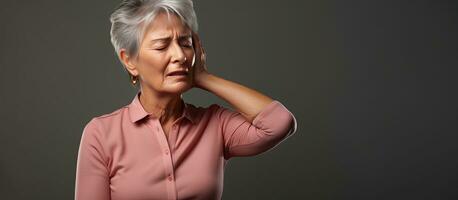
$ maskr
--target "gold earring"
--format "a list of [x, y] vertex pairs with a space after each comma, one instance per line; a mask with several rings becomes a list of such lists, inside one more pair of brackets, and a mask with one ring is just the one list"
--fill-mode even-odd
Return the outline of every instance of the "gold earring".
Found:
[[130, 78], [131, 76], [131, 81], [134, 86], [136, 84], [138, 80], [138, 76], [135, 76], [131, 75]]

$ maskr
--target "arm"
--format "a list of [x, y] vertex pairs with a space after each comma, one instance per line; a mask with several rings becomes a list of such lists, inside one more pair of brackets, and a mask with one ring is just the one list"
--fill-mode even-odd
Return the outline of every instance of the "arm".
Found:
[[209, 73], [206, 66], [206, 56], [199, 37], [197, 33], [193, 32], [192, 36], [195, 55], [195, 61], [192, 68], [194, 86], [208, 91], [225, 100], [247, 119], [248, 121], [252, 122], [256, 115], [269, 104], [273, 102], [273, 99], [252, 89], [231, 81], [229, 81]]
[[223, 79], [223, 78], [207, 73], [199, 84], [199, 88], [203, 89], [212, 93], [221, 98], [227, 102], [232, 106], [250, 122], [268, 105], [272, 103], [274, 100], [267, 96], [263, 95], [263, 94], [252, 89], [231, 81]]
[[97, 121], [93, 119], [86, 126], [83, 131], [79, 148], [77, 164], [75, 188], [75, 200], [110, 200], [110, 195], [109, 178], [106, 157], [103, 150], [100, 134], [100, 130], [97, 125]]
[[228, 102], [237, 112], [232, 111], [223, 107], [217, 106], [211, 108], [215, 110], [215, 116], [218, 120], [224, 141], [224, 157], [227, 159], [234, 156], [250, 156], [259, 154], [273, 148], [285, 139], [296, 132], [297, 124], [295, 117], [285, 106], [279, 102], [250, 88], [214, 75], [208, 72], [205, 65], [205, 54], [198, 37], [195, 33], [194, 35], [196, 53], [196, 63], [193, 68], [195, 86], [212, 93]]
[[225, 159], [237, 156], [253, 156], [268, 151], [296, 132], [297, 127], [297, 123], [293, 114], [284, 106], [279, 101], [273, 100], [249, 88], [213, 75], [209, 75], [202, 87], [204, 89], [211, 92], [227, 101], [232, 105], [237, 108], [238, 112], [216, 105], [215, 117], [219, 120], [220, 127], [224, 140], [224, 155]]

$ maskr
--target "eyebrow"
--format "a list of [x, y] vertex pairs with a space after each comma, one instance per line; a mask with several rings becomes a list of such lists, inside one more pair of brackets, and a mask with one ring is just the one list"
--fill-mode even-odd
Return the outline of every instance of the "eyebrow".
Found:
[[[150, 40], [150, 43], [153, 43], [157, 41], [168, 41], [172, 39], [172, 37], [168, 36], [170, 37], [166, 37], [154, 39]], [[186, 39], [190, 37], [192, 37], [192, 35], [190, 34], [185, 34], [187, 35], [179, 36], [179, 40]]]

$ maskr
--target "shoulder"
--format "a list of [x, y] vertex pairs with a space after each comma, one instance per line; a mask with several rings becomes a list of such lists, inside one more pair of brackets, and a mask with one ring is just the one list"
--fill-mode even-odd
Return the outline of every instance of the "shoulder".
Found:
[[99, 115], [94, 117], [87, 123], [86, 127], [94, 127], [103, 130], [109, 129], [111, 127], [115, 124], [119, 124], [124, 120], [128, 119], [128, 105], [126, 105], [122, 107], [107, 113]]
[[105, 113], [95, 117], [94, 118], [102, 120], [105, 119], [109, 119], [115, 117], [116, 117], [123, 114], [124, 111], [127, 111], [129, 106], [127, 105], [126, 105], [122, 106], [122, 107], [107, 113]]

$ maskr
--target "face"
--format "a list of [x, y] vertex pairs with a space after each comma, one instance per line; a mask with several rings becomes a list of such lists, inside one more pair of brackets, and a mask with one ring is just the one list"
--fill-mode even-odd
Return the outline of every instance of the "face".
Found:
[[[133, 75], [138, 75], [140, 82], [142, 88], [147, 87], [157, 92], [162, 93], [180, 94], [188, 90], [192, 87], [192, 71], [191, 69], [194, 55], [194, 51], [192, 41], [192, 30], [187, 26], [182, 24], [180, 18], [170, 13], [170, 17], [168, 20], [166, 12], [157, 15], [146, 31], [139, 49], [139, 54], [138, 58], [130, 58], [121, 51], [121, 57], [125, 64], [128, 71]], [[186, 75], [170, 75], [170, 72], [187, 71]]]

